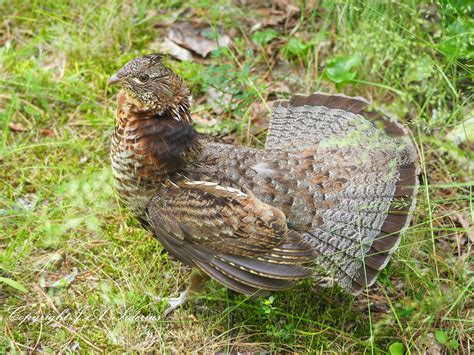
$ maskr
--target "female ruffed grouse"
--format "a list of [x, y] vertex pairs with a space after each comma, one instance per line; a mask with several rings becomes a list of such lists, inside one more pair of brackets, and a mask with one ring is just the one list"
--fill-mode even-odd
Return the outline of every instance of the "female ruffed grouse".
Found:
[[[400, 233], [407, 228], [415, 202], [418, 168], [416, 151], [404, 128], [386, 115], [372, 109], [365, 99], [318, 93], [308, 96], [294, 96], [290, 101], [280, 101], [275, 104], [264, 149], [260, 149], [217, 143], [196, 132], [191, 123], [189, 93], [184, 81], [164, 64], [160, 55], [152, 54], [132, 60], [110, 78], [110, 84], [119, 84], [123, 87], [118, 96], [118, 108], [112, 147], [112, 165], [118, 193], [125, 204], [174, 257], [236, 291], [247, 294], [258, 294], [265, 291], [288, 289], [296, 281], [314, 274], [318, 268], [326, 272], [348, 291], [356, 294], [374, 282], [379, 271], [384, 268], [400, 240]], [[172, 308], [185, 300], [184, 292]]]

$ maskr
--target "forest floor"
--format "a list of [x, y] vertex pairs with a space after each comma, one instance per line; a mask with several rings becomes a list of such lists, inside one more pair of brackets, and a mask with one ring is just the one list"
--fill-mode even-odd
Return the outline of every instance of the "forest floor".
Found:
[[[472, 353], [473, 341], [473, 206], [474, 116], [472, 95], [473, 33], [473, 5], [468, 1], [314, 1], [177, 0], [123, 1], [63, 1], [0, 1], [0, 310], [0, 352], [151, 351], [243, 352], [247, 351], [365, 353]], [[321, 91], [366, 97], [407, 124], [419, 149], [422, 171], [416, 214], [398, 250], [373, 287], [356, 298], [337, 288], [319, 288], [309, 280], [286, 292], [257, 300], [239, 295], [214, 282], [208, 282], [204, 294], [163, 320], [161, 315], [167, 304], [157, 301], [152, 295], [179, 295], [191, 271], [164, 253], [161, 245], [145, 232], [128, 212], [120, 208], [113, 187], [109, 155], [117, 89], [107, 85], [108, 78], [127, 61], [142, 54], [169, 51], [184, 61], [170, 60], [170, 64], [187, 82], [193, 95], [193, 118], [197, 129], [239, 144], [263, 147], [269, 116], [266, 102], [296, 94]]]

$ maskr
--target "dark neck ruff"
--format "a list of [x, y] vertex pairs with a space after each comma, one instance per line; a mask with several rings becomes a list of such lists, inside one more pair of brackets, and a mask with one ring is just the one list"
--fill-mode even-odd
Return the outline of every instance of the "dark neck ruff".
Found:
[[119, 108], [112, 146], [112, 166], [118, 193], [126, 206], [137, 214], [141, 214], [156, 191], [167, 179], [178, 173], [198, 155], [201, 149], [197, 133], [190, 123], [189, 104], [187, 100], [172, 109], [159, 113], [148, 111], [138, 111], [134, 105], [126, 102]]

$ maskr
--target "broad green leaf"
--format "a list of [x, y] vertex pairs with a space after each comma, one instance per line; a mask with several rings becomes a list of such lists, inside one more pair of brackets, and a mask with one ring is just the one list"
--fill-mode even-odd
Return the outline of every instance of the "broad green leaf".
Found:
[[266, 30], [260, 31], [256, 31], [252, 36], [252, 41], [256, 44], [262, 45], [262, 46], [267, 44], [272, 41], [272, 40], [278, 36], [278, 32], [276, 30], [272, 29], [268, 29]]
[[447, 346], [449, 349], [456, 350], [459, 348], [459, 342], [455, 339], [451, 339], [447, 344]]
[[311, 46], [311, 43], [307, 43], [305, 42], [301, 39], [296, 37], [292, 37], [283, 49], [283, 53], [287, 58], [300, 57], [304, 57]]
[[343, 84], [348, 83], [356, 78], [357, 74], [353, 69], [361, 63], [361, 59], [359, 55], [355, 54], [351, 56], [342, 56], [336, 57], [329, 61], [326, 67], [325, 74], [326, 78], [333, 82], [337, 84]]
[[389, 347], [389, 351], [391, 355], [403, 355], [404, 353], [404, 347], [402, 343], [398, 342], [393, 342]]
[[435, 333], [435, 337], [437, 341], [441, 344], [446, 344], [448, 341], [448, 336], [446, 332], [442, 330], [436, 330]]
[[23, 285], [16, 281], [9, 278], [0, 277], [0, 282], [5, 284], [15, 289], [24, 293], [28, 292], [28, 291]]
[[446, 30], [446, 33], [443, 39], [438, 46], [439, 51], [449, 58], [454, 59], [463, 57], [468, 59], [473, 57], [472, 45], [474, 26], [474, 22], [466, 21], [459, 19], [450, 24]]

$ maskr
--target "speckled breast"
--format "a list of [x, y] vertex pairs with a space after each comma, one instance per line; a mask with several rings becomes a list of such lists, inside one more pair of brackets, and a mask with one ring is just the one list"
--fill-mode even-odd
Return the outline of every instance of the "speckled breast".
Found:
[[134, 212], [139, 213], [145, 209], [148, 203], [156, 191], [157, 187], [157, 182], [150, 178], [145, 177], [141, 174], [147, 167], [146, 156], [138, 153], [136, 146], [128, 144], [126, 138], [120, 134], [121, 130], [116, 128], [112, 143], [111, 157], [112, 165], [112, 170], [115, 182], [115, 187], [120, 198], [124, 203], [127, 208]]
[[137, 215], [141, 215], [156, 191], [164, 177], [161, 171], [160, 162], [153, 158], [147, 143], [145, 134], [140, 132], [140, 128], [143, 124], [141, 118], [137, 116], [129, 114], [129, 109], [123, 101], [124, 96], [119, 94], [119, 103], [115, 128], [112, 141], [111, 154], [112, 170], [118, 195], [128, 209]]

